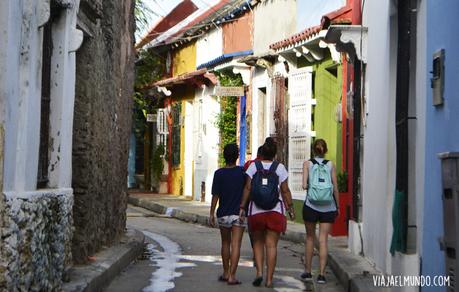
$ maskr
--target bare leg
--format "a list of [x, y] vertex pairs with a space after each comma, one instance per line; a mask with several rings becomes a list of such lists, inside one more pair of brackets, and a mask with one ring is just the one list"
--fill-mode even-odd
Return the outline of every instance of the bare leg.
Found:
[[230, 274], [230, 254], [231, 234], [231, 229], [223, 227], [220, 227], [221, 238], [222, 242], [221, 249], [221, 253], [223, 268], [223, 277], [224, 279], [228, 279]]
[[229, 283], [235, 282], [238, 280], [235, 278], [236, 270], [237, 272], [238, 263], [240, 255], [240, 250], [242, 238], [243, 237], [244, 227], [237, 226], [233, 226], [231, 230], [231, 246], [230, 267], [230, 272], [228, 280]]
[[253, 245], [253, 249], [256, 265], [256, 276], [259, 277], [263, 277], [264, 257], [265, 235], [265, 231], [255, 231], [253, 232], [252, 233]]
[[324, 275], [326, 265], [327, 261], [328, 251], [328, 235], [330, 231], [331, 227], [331, 223], [320, 223], [319, 230], [319, 244], [320, 250], [319, 248], [320, 266], [320, 275]]
[[312, 261], [314, 246], [315, 231], [316, 227], [316, 223], [309, 222], [305, 222], [306, 232], [305, 256], [305, 272], [307, 273], [311, 273], [312, 267]]
[[271, 286], [272, 284], [273, 276], [276, 265], [277, 257], [277, 246], [280, 235], [280, 233], [271, 230], [267, 230], [266, 233], [266, 242], [267, 264], [267, 271], [266, 286]]

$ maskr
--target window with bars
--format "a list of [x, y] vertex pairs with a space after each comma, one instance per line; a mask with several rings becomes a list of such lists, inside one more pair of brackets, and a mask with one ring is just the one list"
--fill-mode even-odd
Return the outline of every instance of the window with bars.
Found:
[[43, 30], [43, 39], [42, 62], [42, 79], [41, 102], [40, 138], [38, 167], [37, 180], [37, 188], [46, 188], [48, 183], [49, 145], [50, 109], [51, 81], [51, 60], [53, 47], [52, 38], [52, 21], [48, 21]]
[[180, 161], [181, 141], [181, 103], [176, 103], [172, 108], [172, 154], [171, 152], [172, 158], [172, 167], [176, 167], [180, 165]]
[[166, 116], [167, 115], [166, 110], [167, 109], [158, 109], [157, 115], [157, 119], [156, 123], [157, 127], [156, 144], [156, 146], [162, 145], [164, 148], [164, 153], [166, 153], [166, 146], [167, 142], [168, 128]]

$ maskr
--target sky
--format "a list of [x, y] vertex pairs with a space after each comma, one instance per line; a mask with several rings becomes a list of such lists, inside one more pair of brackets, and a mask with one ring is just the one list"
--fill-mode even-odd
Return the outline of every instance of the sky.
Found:
[[[149, 24], [150, 28], [157, 21], [159, 17], [167, 15], [173, 8], [179, 4], [183, 0], [144, 0], [145, 4], [150, 8], [153, 13], [150, 17]], [[195, 5], [199, 8], [206, 8], [214, 5], [220, 0], [192, 0]], [[137, 34], [142, 36], [147, 32], [141, 32]]]
[[[309, 27], [320, 24], [320, 20], [323, 14], [337, 9], [345, 5], [346, 0], [297, 0], [298, 10], [301, 17], [298, 17], [297, 22], [297, 32]], [[157, 21], [159, 17], [167, 15], [176, 5], [183, 0], [144, 0], [145, 4], [154, 12], [150, 17], [149, 26], [150, 27]], [[216, 4], [220, 0], [192, 0], [197, 7], [202, 8], [207, 8]], [[146, 31], [136, 33], [137, 36], [144, 36]]]

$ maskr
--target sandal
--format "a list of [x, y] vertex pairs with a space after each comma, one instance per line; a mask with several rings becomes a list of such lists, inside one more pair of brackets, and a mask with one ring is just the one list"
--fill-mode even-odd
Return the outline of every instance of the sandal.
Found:
[[225, 279], [223, 275], [221, 275], [218, 277], [218, 281], [223, 282], [227, 282], [228, 280], [226, 277]]
[[227, 282], [229, 286], [230, 285], [239, 285], [242, 283], [238, 280], [236, 280], [231, 282], [229, 281]]
[[257, 287], [260, 286], [263, 280], [263, 277], [259, 276], [261, 277], [256, 277], [252, 283], [252, 285]]

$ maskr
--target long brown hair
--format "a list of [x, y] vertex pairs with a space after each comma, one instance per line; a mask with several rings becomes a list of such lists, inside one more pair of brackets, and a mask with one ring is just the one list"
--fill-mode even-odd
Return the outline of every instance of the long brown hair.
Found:
[[322, 157], [326, 154], [328, 150], [326, 141], [323, 139], [316, 139], [313, 144], [313, 149], [312, 149], [315, 156]]

